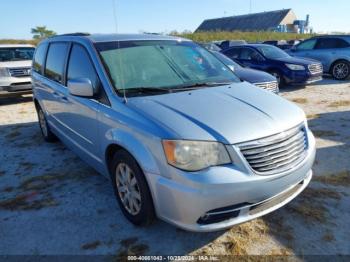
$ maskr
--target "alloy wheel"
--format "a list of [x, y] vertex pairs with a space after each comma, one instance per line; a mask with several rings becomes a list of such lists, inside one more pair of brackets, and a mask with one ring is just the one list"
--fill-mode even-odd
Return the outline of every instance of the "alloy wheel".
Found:
[[132, 215], [136, 215], [140, 212], [141, 208], [141, 195], [139, 186], [136, 178], [132, 170], [127, 164], [123, 163], [119, 163], [116, 169], [116, 180], [115, 178], [117, 190], [122, 203], [125, 209]]
[[333, 73], [334, 77], [338, 79], [342, 79], [346, 78], [349, 74], [349, 65], [345, 63], [341, 62], [336, 64], [333, 69]]

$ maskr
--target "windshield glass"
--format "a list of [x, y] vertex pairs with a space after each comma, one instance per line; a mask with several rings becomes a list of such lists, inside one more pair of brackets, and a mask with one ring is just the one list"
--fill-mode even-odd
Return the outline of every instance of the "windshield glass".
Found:
[[141, 88], [166, 88], [167, 90], [186, 87], [192, 85], [197, 85], [205, 83], [225, 83], [238, 82], [239, 80], [232, 71], [207, 50], [192, 42], [188, 41], [180, 41], [164, 40], [162, 41], [129, 41], [111, 42], [97, 43], [96, 47], [99, 52], [112, 81], [117, 91]]
[[257, 48], [266, 58], [271, 59], [275, 59], [286, 58], [290, 57], [286, 52], [277, 47], [273, 46], [265, 45], [267, 46], [258, 46]]
[[15, 48], [0, 48], [0, 62], [14, 61], [31, 60], [32, 60], [35, 49], [34, 48], [26, 47], [17, 47]]

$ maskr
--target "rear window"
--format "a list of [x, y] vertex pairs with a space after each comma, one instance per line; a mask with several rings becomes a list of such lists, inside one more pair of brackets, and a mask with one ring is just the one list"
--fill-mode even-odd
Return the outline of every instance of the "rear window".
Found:
[[54, 81], [61, 83], [63, 83], [63, 77], [64, 67], [66, 59], [68, 48], [68, 44], [66, 43], [51, 43], [49, 47], [46, 63], [45, 74], [45, 76]]
[[41, 72], [45, 59], [47, 47], [47, 44], [42, 44], [38, 46], [35, 53], [33, 64], [33, 71], [37, 72], [37, 73], [41, 74], [42, 70]]
[[33, 56], [35, 49], [36, 48], [30, 47], [12, 47], [10, 48], [0, 48], [0, 62], [19, 61], [33, 60]]

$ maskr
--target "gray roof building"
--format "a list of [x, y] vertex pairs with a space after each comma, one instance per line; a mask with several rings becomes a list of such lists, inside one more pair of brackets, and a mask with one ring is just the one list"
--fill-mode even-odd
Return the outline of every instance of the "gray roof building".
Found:
[[202, 22], [202, 24], [197, 28], [196, 32], [201, 31], [292, 31], [294, 22], [297, 18], [292, 9], [285, 9], [281, 10], [265, 12], [243, 15], [227, 17], [211, 19], [208, 19]]

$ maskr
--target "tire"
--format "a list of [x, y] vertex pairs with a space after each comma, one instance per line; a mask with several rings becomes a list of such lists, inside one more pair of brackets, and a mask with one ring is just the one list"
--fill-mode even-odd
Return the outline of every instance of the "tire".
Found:
[[139, 226], [146, 226], [151, 224], [155, 219], [155, 215], [153, 202], [146, 179], [141, 169], [134, 158], [125, 150], [118, 150], [115, 154], [110, 165], [110, 172], [116, 199], [125, 217], [133, 224]]
[[276, 70], [272, 70], [268, 72], [275, 77], [276, 77], [279, 87], [282, 87], [286, 85], [286, 82], [283, 75], [278, 71]]
[[343, 80], [347, 79], [350, 75], [350, 64], [348, 61], [344, 60], [341, 60], [334, 63], [331, 69], [331, 73], [334, 79], [339, 80]]
[[56, 136], [52, 132], [47, 122], [45, 113], [43, 111], [40, 106], [37, 106], [37, 111], [39, 126], [43, 137], [45, 141], [50, 142], [50, 143], [55, 142], [58, 140]]

